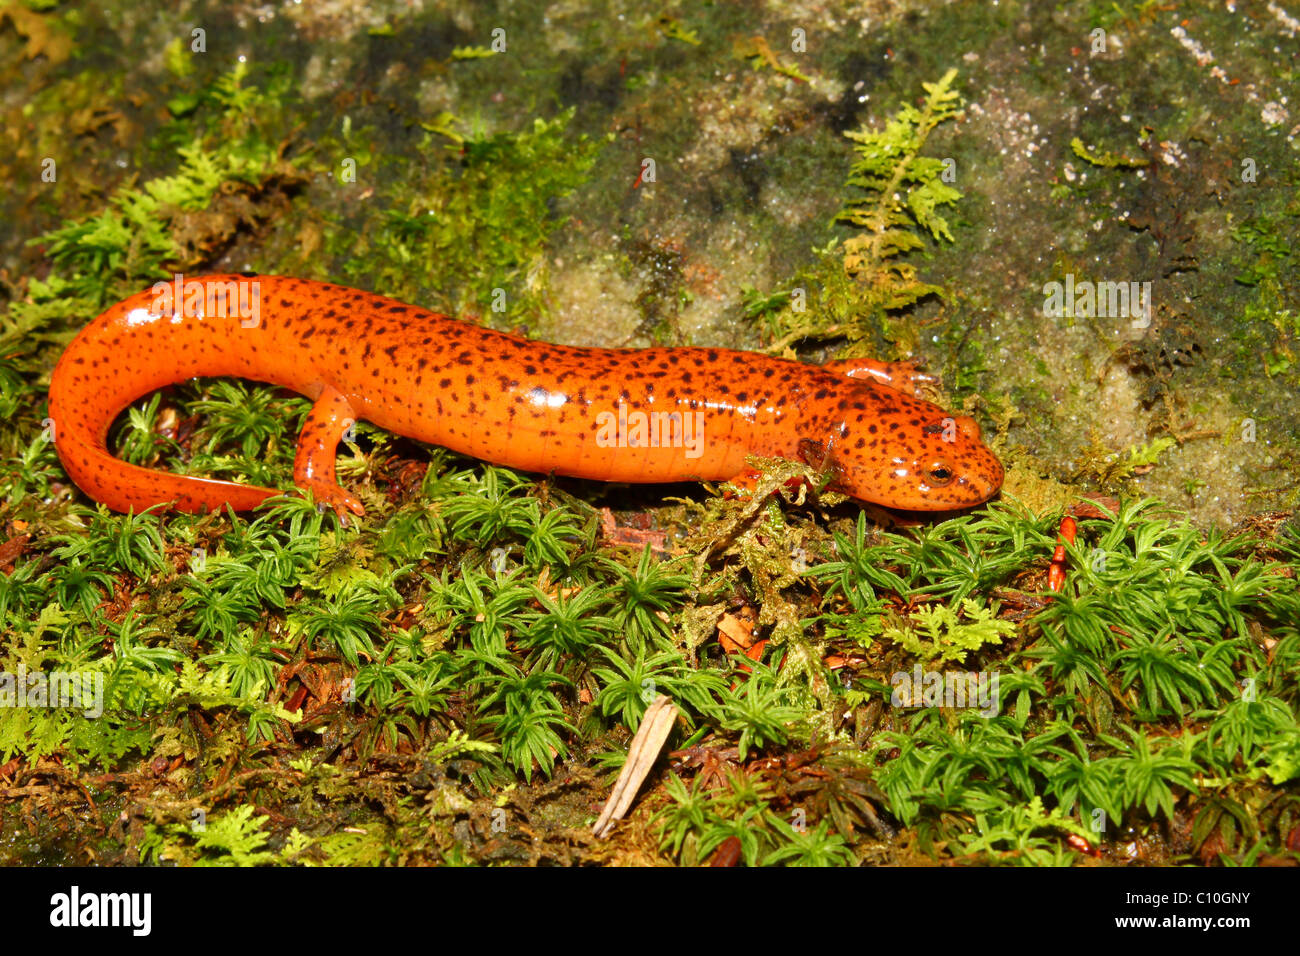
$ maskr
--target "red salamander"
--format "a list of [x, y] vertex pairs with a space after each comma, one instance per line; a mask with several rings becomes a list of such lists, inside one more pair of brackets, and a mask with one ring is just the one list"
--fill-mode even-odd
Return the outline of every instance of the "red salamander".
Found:
[[294, 482], [321, 503], [360, 515], [363, 505], [335, 481], [336, 444], [352, 422], [363, 419], [391, 432], [524, 471], [620, 482], [723, 481], [745, 477], [747, 455], [803, 460], [829, 473], [831, 486], [865, 503], [906, 510], [943, 511], [974, 506], [997, 494], [1004, 472], [970, 417], [956, 417], [915, 396], [910, 366], [849, 359], [818, 366], [734, 350], [705, 348], [603, 349], [548, 344], [480, 327], [377, 295], [321, 282], [279, 276], [212, 275], [159, 284], [110, 307], [72, 340], [54, 370], [48, 399], [56, 447], [67, 473], [88, 496], [120, 512], [162, 505], [188, 513], [225, 506], [248, 511], [279, 490], [140, 468], [117, 460], [107, 449], [108, 428], [125, 406], [150, 391], [197, 376], [233, 376], [275, 384], [303, 394], [315, 402], [297, 443]]

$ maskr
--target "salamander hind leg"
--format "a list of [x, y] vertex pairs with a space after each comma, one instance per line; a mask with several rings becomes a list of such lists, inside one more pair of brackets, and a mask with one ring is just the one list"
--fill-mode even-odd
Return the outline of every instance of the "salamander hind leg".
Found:
[[299, 488], [311, 491], [318, 505], [331, 507], [343, 519], [346, 511], [361, 517], [365, 512], [361, 502], [341, 487], [336, 481], [335, 462], [338, 443], [356, 420], [355, 412], [346, 398], [332, 386], [326, 386], [307, 417], [299, 437], [295, 462], [294, 482]]

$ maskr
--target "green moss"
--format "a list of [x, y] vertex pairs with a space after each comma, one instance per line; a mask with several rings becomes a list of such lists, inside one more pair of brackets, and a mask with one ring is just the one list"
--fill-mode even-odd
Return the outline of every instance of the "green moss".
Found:
[[553, 209], [555, 203], [585, 182], [601, 145], [585, 137], [565, 135], [574, 111], [570, 110], [551, 120], [537, 119], [524, 131], [489, 134], [480, 128], [468, 128], [448, 115], [437, 118], [419, 145], [422, 155], [436, 157], [425, 171], [392, 179], [380, 202], [386, 213], [360, 240], [340, 230], [333, 242], [337, 256], [348, 250], [343, 272], [407, 301], [427, 301], [430, 292], [449, 313], [501, 314], [516, 324], [543, 305], [545, 285], [541, 256], [546, 239], [566, 220]]
[[950, 229], [939, 209], [956, 203], [962, 194], [947, 184], [951, 171], [950, 162], [920, 155], [935, 128], [959, 114], [961, 97], [951, 87], [957, 72], [952, 69], [937, 82], [922, 84], [927, 96], [922, 108], [904, 104], [878, 131], [867, 127], [844, 134], [854, 141], [856, 157], [846, 183], [851, 195], [838, 218], [858, 228], [838, 249], [835, 241], [821, 251], [819, 265], [800, 274], [791, 283], [798, 292], [781, 293], [781, 305], [770, 299], [756, 310], [751, 299], [750, 314], [763, 316], [766, 328], [777, 340], [770, 350], [779, 353], [801, 340], [848, 339], [850, 355], [878, 352], [879, 339], [911, 345], [913, 333], [895, 319], [898, 313], [939, 292], [941, 287], [919, 280], [916, 267], [904, 257], [925, 247], [925, 232], [934, 239], [952, 241]]
[[916, 628], [909, 623], [884, 629], [884, 637], [896, 642], [906, 651], [923, 661], [942, 664], [950, 662], [964, 663], [968, 654], [979, 650], [984, 644], [1000, 642], [1014, 633], [1014, 627], [1007, 622], [996, 619], [996, 608], [982, 607], [970, 599], [964, 599], [958, 609], [943, 605], [919, 610], [915, 620]]

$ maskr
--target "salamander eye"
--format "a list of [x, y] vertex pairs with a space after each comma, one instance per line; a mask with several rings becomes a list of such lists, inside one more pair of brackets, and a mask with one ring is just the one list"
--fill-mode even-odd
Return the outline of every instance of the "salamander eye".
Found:
[[929, 464], [925, 471], [926, 482], [933, 487], [945, 487], [954, 480], [954, 472], [948, 463], [941, 459], [936, 459]]

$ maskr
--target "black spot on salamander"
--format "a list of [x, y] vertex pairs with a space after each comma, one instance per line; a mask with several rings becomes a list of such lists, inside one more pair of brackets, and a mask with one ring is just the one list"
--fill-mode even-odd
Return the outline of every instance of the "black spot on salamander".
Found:
[[395, 358], [398, 347], [397, 345], [393, 345], [383, 350], [389, 356], [390, 362], [395, 362]]

